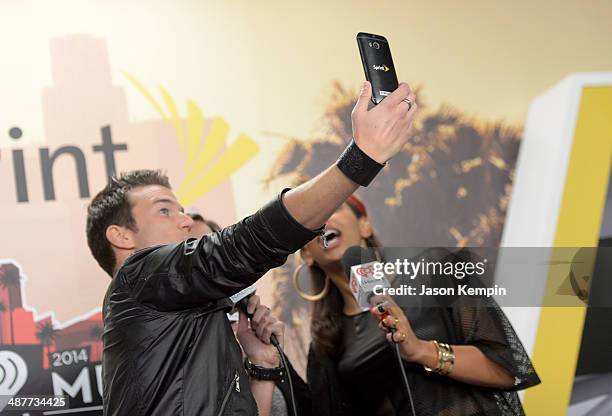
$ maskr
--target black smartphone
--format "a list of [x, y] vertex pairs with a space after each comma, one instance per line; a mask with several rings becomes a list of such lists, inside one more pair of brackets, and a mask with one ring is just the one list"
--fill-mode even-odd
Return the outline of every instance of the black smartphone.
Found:
[[366, 78], [372, 84], [372, 100], [374, 104], [378, 104], [393, 91], [398, 88], [398, 81], [390, 50], [388, 41], [384, 36], [360, 32], [356, 38]]

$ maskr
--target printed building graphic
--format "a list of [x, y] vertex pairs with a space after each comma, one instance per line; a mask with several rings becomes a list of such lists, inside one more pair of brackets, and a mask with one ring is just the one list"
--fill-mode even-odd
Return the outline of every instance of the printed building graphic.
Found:
[[[191, 173], [191, 185], [200, 185], [185, 207], [187, 211], [200, 213], [225, 226], [237, 220], [230, 175], [256, 154], [256, 145], [241, 135], [229, 145], [225, 140], [229, 137], [229, 124], [220, 118], [204, 119], [195, 102], [188, 101], [186, 110], [180, 103], [169, 113], [138, 121], [130, 120], [125, 88], [115, 83], [105, 40], [79, 33], [50, 41], [52, 83], [41, 92], [41, 117], [44, 127], [44, 137], [28, 144], [20, 145], [21, 132], [28, 133], [28, 126], [14, 126], [10, 131], [19, 131], [9, 149], [2, 149], [0, 168], [0, 189], [4, 190], [0, 207], [6, 219], [27, 218], [27, 222], [7, 220], [3, 222], [0, 243], [0, 374], [0, 395], [31, 394], [65, 394], [70, 396], [70, 407], [80, 409], [78, 414], [101, 414], [102, 392], [101, 367], [103, 322], [100, 307], [110, 279], [91, 256], [85, 234], [86, 208], [92, 197], [107, 184], [108, 175], [135, 169], [160, 169], [166, 172], [175, 188], [180, 188]], [[214, 178], [203, 185], [198, 170], [214, 172]], [[191, 143], [187, 155], [185, 143], [187, 132]], [[139, 105], [151, 106], [151, 101], [143, 98]], [[164, 105], [170, 99], [164, 89]], [[245, 142], [250, 148], [243, 152]]]
[[[22, 303], [23, 281], [17, 266], [12, 263], [5, 263], [0, 265], [0, 337], [0, 345], [42, 345], [45, 353], [81, 347], [90, 347], [91, 354], [89, 358], [90, 362], [101, 362], [102, 346], [102, 335], [103, 325], [101, 312], [93, 312], [86, 318], [64, 326], [59, 325], [53, 322], [52, 317], [48, 312], [37, 319], [33, 310]], [[44, 368], [49, 368], [48, 357], [42, 357]]]
[[[112, 78], [113, 73], [105, 40], [79, 33], [50, 41], [52, 84], [43, 90], [41, 96], [41, 113], [45, 131], [42, 143], [19, 145], [18, 138], [13, 142], [23, 156], [22, 177], [14, 174], [21, 169], [9, 150], [3, 150], [0, 166], [0, 186], [6, 198], [0, 204], [5, 218], [28, 218], [28, 231], [20, 221], [4, 221], [2, 234], [20, 236], [25, 232], [36, 236], [36, 250], [25, 244], [12, 244], [11, 239], [0, 239], [0, 257], [17, 261], [28, 276], [28, 303], [38, 310], [53, 311], [59, 321], [68, 321], [86, 311], [100, 307], [109, 279], [92, 257], [86, 242], [85, 230], [86, 208], [89, 201], [106, 183], [108, 174], [142, 168], [161, 169], [167, 173], [174, 188], [178, 188], [186, 174], [186, 159], [177, 140], [176, 128], [167, 119], [157, 116], [147, 120], [130, 121], [125, 88], [133, 88], [125, 78], [128, 87], [119, 86]], [[199, 212], [225, 226], [237, 220], [230, 176], [221, 175], [222, 180], [194, 202], [185, 206], [186, 210]], [[177, 103], [177, 116], [181, 125], [186, 126], [188, 120], [178, 115], [186, 112], [183, 104]], [[18, 202], [18, 182], [25, 188], [27, 202]], [[204, 118], [202, 138], [206, 136], [211, 121]], [[134, 90], [141, 106], [151, 105]], [[223, 144], [211, 163], [219, 159], [225, 146]], [[17, 294], [11, 297], [15, 305], [19, 298]], [[27, 134], [28, 126], [17, 126]], [[16, 306], [14, 317], [21, 313]]]

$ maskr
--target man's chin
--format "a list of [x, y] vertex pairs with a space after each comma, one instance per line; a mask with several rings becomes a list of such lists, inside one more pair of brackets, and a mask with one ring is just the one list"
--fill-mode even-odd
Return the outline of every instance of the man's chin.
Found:
[[147, 248], [162, 245], [171, 245], [180, 243], [184, 241], [189, 237], [185, 236], [184, 238], [180, 239], [167, 239], [149, 243], [143, 247], [141, 248]]

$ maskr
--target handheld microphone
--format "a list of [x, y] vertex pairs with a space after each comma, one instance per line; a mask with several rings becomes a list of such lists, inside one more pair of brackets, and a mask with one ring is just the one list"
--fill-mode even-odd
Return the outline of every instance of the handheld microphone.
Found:
[[245, 288], [240, 291], [229, 297], [229, 300], [233, 303], [233, 307], [231, 311], [226, 314], [230, 322], [237, 322], [239, 319], [238, 312], [238, 308], [248, 314], [250, 319], [253, 315], [250, 315], [246, 312], [248, 301], [251, 295], [255, 293], [256, 289], [255, 285], [252, 285]]
[[375, 277], [375, 264], [381, 263], [376, 258], [372, 249], [369, 250], [359, 246], [353, 246], [347, 249], [341, 260], [345, 272], [349, 279], [349, 287], [358, 304], [362, 311], [370, 310], [370, 299], [374, 294], [375, 289], [379, 290], [383, 288], [387, 288], [391, 286], [388, 280], [385, 276]]
[[[251, 295], [256, 292], [256, 286], [252, 285], [245, 288], [231, 296], [228, 298], [231, 300], [235, 307], [240, 307], [240, 308], [244, 307], [243, 311], [244, 310], [246, 314], [246, 306]], [[244, 306], [239, 306], [239, 304], [242, 305]]]
[[[249, 319], [253, 319], [253, 314], [248, 312], [247, 309], [248, 302], [251, 296], [255, 294], [256, 290], [255, 286], [251, 285], [229, 298], [235, 302], [235, 308], [245, 313]], [[271, 334], [270, 341], [275, 347], [280, 348], [280, 344], [275, 334]]]

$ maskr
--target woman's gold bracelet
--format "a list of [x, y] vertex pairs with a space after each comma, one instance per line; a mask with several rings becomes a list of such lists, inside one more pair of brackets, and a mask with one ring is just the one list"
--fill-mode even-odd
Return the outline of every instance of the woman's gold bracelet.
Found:
[[433, 342], [436, 347], [438, 354], [438, 362], [437, 367], [433, 369], [428, 367], [424, 365], [424, 369], [428, 372], [433, 372], [437, 374], [444, 375], [448, 375], [452, 371], [454, 364], [455, 356], [452, 348], [449, 344], [438, 342], [434, 339]]

